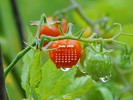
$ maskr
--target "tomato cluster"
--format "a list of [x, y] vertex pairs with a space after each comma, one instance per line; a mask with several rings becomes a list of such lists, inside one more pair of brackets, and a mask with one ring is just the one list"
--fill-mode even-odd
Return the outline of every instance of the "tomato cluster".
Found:
[[[106, 77], [110, 75], [111, 67], [112, 66], [111, 61], [109, 56], [99, 51], [100, 52], [97, 52], [88, 46], [85, 50], [84, 48], [83, 54], [82, 51], [82, 47], [79, 41], [75, 40], [66, 39], [62, 40], [54, 41], [50, 44], [49, 49], [53, 49], [53, 50], [49, 52], [49, 56], [52, 61], [53, 61], [57, 68], [71, 68], [74, 64], [75, 66], [80, 58], [82, 59], [80, 61], [81, 65], [85, 71], [87, 73], [96, 81], [97, 81], [101, 78]], [[44, 34], [45, 35], [52, 36], [54, 37], [62, 35], [60, 32], [57, 24], [50, 24], [54, 21], [52, 17], [48, 17], [50, 18], [47, 18], [47, 24], [42, 26], [39, 37]], [[62, 22], [61, 27], [62, 28], [64, 33], [66, 33], [67, 32], [68, 24], [65, 18], [60, 21]], [[83, 34], [83, 38], [87, 38], [91, 36], [92, 35], [92, 31], [91, 28], [86, 28], [86, 29]], [[98, 45], [96, 46], [90, 46], [97, 50], [100, 50], [100, 46]], [[48, 43], [46, 43], [42, 45], [44, 46]], [[105, 52], [105, 49], [104, 50]], [[82, 58], [81, 56], [82, 55]]]
[[[82, 49], [81, 45], [79, 41], [75, 40], [65, 39], [67, 40], [60, 40], [52, 42], [52, 43], [49, 47], [49, 49], [54, 49], [55, 47], [55, 50], [49, 52], [49, 56], [51, 59], [55, 64], [57, 68], [71, 68], [74, 64], [75, 66], [81, 56], [82, 50]], [[52, 36], [54, 37], [62, 35], [60, 32], [60, 31], [57, 24], [50, 24], [57, 21], [55, 19], [54, 21], [52, 17], [48, 17], [47, 20], [48, 27], [47, 25], [43, 25], [40, 32], [39, 37], [44, 34], [45, 35]], [[61, 27], [64, 33], [66, 33], [68, 28], [68, 23], [66, 19], [62, 19], [61, 22]], [[44, 46], [48, 43], [44, 43], [43, 46]]]

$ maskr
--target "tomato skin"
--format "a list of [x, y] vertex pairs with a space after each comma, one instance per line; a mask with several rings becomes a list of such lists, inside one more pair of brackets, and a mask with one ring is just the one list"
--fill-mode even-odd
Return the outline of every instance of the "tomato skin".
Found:
[[50, 59], [55, 63], [57, 68], [71, 68], [74, 64], [75, 66], [81, 56], [82, 49], [81, 45], [79, 41], [75, 40], [65, 39], [67, 40], [61, 40], [55, 41], [50, 45], [49, 49], [57, 48], [59, 49], [54, 50], [49, 52]]
[[[112, 66], [111, 60], [110, 56], [106, 54], [102, 54], [94, 52], [90, 47], [88, 47], [83, 51], [82, 56], [80, 60], [80, 63], [85, 72], [92, 77], [93, 80], [98, 81], [101, 79], [99, 78], [110, 77]], [[94, 47], [96, 50], [99, 50], [100, 48], [101, 47], [98, 46]]]
[[85, 27], [85, 29], [82, 36], [84, 38], [89, 38], [93, 33], [92, 29], [90, 29], [92, 28], [88, 26], [86, 29]]

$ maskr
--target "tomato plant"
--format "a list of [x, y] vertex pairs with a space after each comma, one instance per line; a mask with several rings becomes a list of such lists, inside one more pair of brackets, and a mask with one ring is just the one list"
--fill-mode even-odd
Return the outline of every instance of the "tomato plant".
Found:
[[51, 59], [56, 65], [57, 68], [71, 68], [74, 64], [75, 66], [81, 56], [82, 49], [81, 45], [79, 41], [75, 40], [65, 39], [67, 40], [61, 40], [55, 41], [51, 44], [49, 48], [51, 49], [55, 48], [56, 50], [51, 51], [50, 50], [49, 55]]
[[[15, 50], [16, 46], [20, 41], [15, 42], [11, 40], [16, 40], [15, 37], [11, 38], [7, 34], [9, 33], [17, 33], [10, 31], [13, 27], [12, 21], [7, 20], [10, 16], [6, 8], [0, 9], [0, 11], [5, 13], [5, 16], [0, 17], [1, 26], [4, 21], [7, 22], [2, 28], [2, 38], [0, 37], [0, 43], [2, 40], [2, 48], [4, 53], [3, 58], [4, 64], [2, 64], [5, 69], [3, 77], [7, 78], [6, 77], [16, 65], [17, 70], [14, 70], [12, 75], [7, 80], [10, 78], [9, 82], [14, 84], [15, 88], [17, 83], [21, 89], [21, 86], [24, 91], [15, 92], [14, 89], [10, 89], [11, 85], [6, 84], [5, 95], [3, 96], [8, 96], [10, 100], [17, 100], [21, 99], [28, 100], [67, 100], [65, 99], [73, 100], [77, 99], [88, 100], [133, 100], [132, 76], [133, 68], [132, 57], [133, 59], [132, 50], [132, 39], [125, 36], [133, 36], [131, 29], [133, 29], [133, 25], [129, 26], [125, 29], [120, 23], [114, 23], [109, 16], [105, 16], [101, 18], [99, 17], [105, 14], [99, 13], [99, 7], [103, 10], [110, 5], [112, 13], [110, 11], [105, 12], [112, 16], [114, 8], [120, 11], [121, 7], [125, 7], [131, 9], [129, 6], [127, 7], [124, 4], [129, 2], [124, 2], [119, 0], [119, 6], [116, 5], [113, 7], [111, 2], [105, 2], [109, 4], [99, 3], [98, 4], [91, 6], [95, 1], [90, 0], [89, 6], [83, 6], [86, 8], [82, 8], [75, 0], [70, 0], [71, 5], [67, 7], [54, 12], [53, 17], [48, 17], [43, 13], [41, 16], [40, 21], [31, 21], [34, 23], [30, 24], [38, 27], [35, 35], [33, 30], [28, 28], [28, 33], [24, 35], [26, 35], [27, 39], [23, 40], [22, 30], [18, 31], [20, 34], [20, 40], [26, 44], [26, 47], [16, 55], [16, 56], [8, 66], [5, 66], [11, 61], [10, 57], [7, 59], [9, 55], [7, 53], [8, 49], [3, 48], [3, 43], [7, 44], [6, 48], [10, 45], [12, 50], [10, 50], [9, 54]], [[47, 10], [50, 10], [49, 14], [55, 10], [61, 7], [55, 8], [53, 7], [60, 4], [63, 8], [64, 4], [68, 5], [68, 3], [62, 3], [55, 1], [53, 6], [51, 10], [52, 3], [45, 0], [43, 7], [46, 7]], [[27, 21], [37, 17], [39, 12], [44, 9], [41, 5], [40, 11], [35, 10], [38, 5], [36, 7], [32, 7], [32, 12], [37, 16], [29, 16], [32, 17], [25, 20]], [[14, 20], [15, 19], [20, 25], [16, 23], [16, 26], [21, 27], [21, 22], [16, 18], [19, 16], [15, 16]], [[18, 95], [12, 98], [13, 93], [18, 93], [22, 94], [22, 98]], [[64, 17], [70, 20], [70, 22], [63, 18], [59, 20], [55, 18]], [[20, 80], [18, 78], [21, 73], [21, 82], [15, 80]], [[27, 6], [31, 8], [30, 1]], [[122, 19], [117, 20], [117, 17], [115, 17], [115, 21], [119, 21]], [[23, 63], [18, 63], [19, 60], [23, 61]], [[3, 38], [7, 35], [7, 39], [6, 37], [3, 42]], [[9, 1], [5, 1], [2, 6]], [[27, 17], [22, 16], [22, 20]], [[98, 11], [92, 11], [96, 8]], [[9, 41], [6, 43], [6, 41], [9, 37]], [[84, 4], [81, 0], [80, 4]], [[87, 12], [87, 7], [90, 9]], [[7, 28], [7, 25], [12, 26]], [[23, 67], [22, 72], [20, 67]], [[126, 17], [128, 13], [124, 14]], [[2, 79], [3, 83], [6, 82]], [[70, 13], [67, 11], [73, 11]], [[27, 15], [26, 13], [21, 15]], [[132, 11], [130, 10], [124, 10], [127, 11]], [[11, 7], [7, 5], [6, 7]], [[81, 43], [82, 41], [82, 47], [80, 43]], [[1, 85], [2, 88], [5, 87]], [[119, 14], [120, 16], [124, 15]], [[15, 54], [18, 52], [18, 48], [17, 51]], [[47, 46], [46, 44], [49, 42]], [[19, 64], [23, 64], [22, 66]], [[114, 25], [116, 28], [115, 30]], [[10, 91], [13, 90], [14, 92]]]

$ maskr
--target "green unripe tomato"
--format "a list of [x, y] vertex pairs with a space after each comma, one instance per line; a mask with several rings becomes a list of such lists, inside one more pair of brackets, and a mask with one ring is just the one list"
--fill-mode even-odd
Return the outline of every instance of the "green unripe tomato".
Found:
[[82, 37], [85, 38], [89, 38], [93, 33], [92, 29], [90, 28], [92, 27], [87, 26], [89, 27], [86, 27], [83, 33]]
[[[94, 81], [98, 81], [100, 80], [104, 82], [110, 77], [111, 73], [112, 64], [111, 61], [110, 57], [106, 54], [100, 52], [98, 53], [94, 51], [89, 47], [88, 47], [83, 51], [82, 56], [80, 62], [81, 65], [84, 70], [87, 74], [91, 76]], [[99, 49], [99, 46], [97, 46], [93, 48], [98, 49]]]

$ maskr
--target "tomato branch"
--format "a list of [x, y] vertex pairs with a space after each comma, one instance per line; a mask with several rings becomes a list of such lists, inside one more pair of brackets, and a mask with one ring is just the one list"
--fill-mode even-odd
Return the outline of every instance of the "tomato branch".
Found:
[[132, 36], [133, 38], [133, 34], [122, 33], [121, 35]]
[[89, 18], [84, 14], [82, 9], [80, 5], [74, 0], [70, 0], [71, 6], [68, 7], [61, 10], [56, 11], [54, 14], [55, 15], [64, 14], [68, 12], [68, 11], [75, 10], [87, 24], [90, 25], [90, 26], [96, 34], [97, 32], [98, 34], [98, 27], [97, 29], [96, 24], [103, 22], [104, 22], [108, 21], [108, 17], [104, 17], [99, 19], [95, 21], [94, 21]]
[[[127, 53], [127, 48], [125, 43], [118, 41], [115, 40], [115, 38], [104, 39], [102, 38], [82, 38], [82, 37], [81, 35], [79, 39], [79, 36], [75, 36], [72, 34], [72, 30], [73, 26], [72, 28], [73, 25], [70, 23], [69, 25], [68, 34], [66, 34], [62, 36], [53, 37], [44, 35], [41, 36], [41, 39], [39, 39], [39, 35], [42, 24], [45, 19], [46, 21], [46, 17], [45, 14], [42, 14], [39, 25], [35, 39], [33, 43], [20, 52], [19, 52], [15, 58], [9, 65], [5, 70], [4, 72], [5, 76], [6, 77], [8, 73], [12, 70], [17, 62], [29, 51], [32, 47], [36, 45], [37, 46], [42, 47], [42, 45], [44, 42], [48, 42], [60, 40], [69, 39], [76, 40], [84, 42], [92, 43], [97, 42], [104, 42], [102, 43], [107, 42], [113, 42], [119, 44], [124, 45], [125, 49], [126, 47], [126, 51]], [[118, 36], [121, 35], [120, 32]], [[39, 49], [41, 50], [41, 48], [36, 48]]]
[[[80, 38], [76, 36], [68, 34], [67, 34], [63, 36], [54, 37], [43, 35], [41, 36], [44, 37], [42, 41], [44, 42], [42, 43], [47, 42], [49, 42], [54, 41], [67, 39], [78, 40], [79, 41], [91, 43], [98, 42], [112, 42], [124, 45], [126, 45], [122, 43], [124, 42], [119, 42], [112, 39], [113, 38], [107, 39], [97, 38], [91, 39], [81, 38], [83, 37]], [[15, 64], [31, 49], [31, 46], [35, 46], [36, 42], [34, 41], [31, 45], [25, 48], [25, 49], [18, 53], [14, 60], [12, 61], [10, 65], [6, 68], [4, 72], [5, 72], [5, 78], [9, 72], [13, 69]], [[40, 42], [40, 39], [39, 40]]]
[[[7, 67], [4, 71], [5, 78], [7, 76], [9, 72], [13, 69], [16, 63], [31, 49], [31, 47], [29, 46], [27, 47], [23, 50], [17, 54], [17, 55], [14, 59], [9, 65], [8, 67], [7, 65]], [[35, 42], [34, 41], [31, 45], [31, 46], [35, 46]]]

